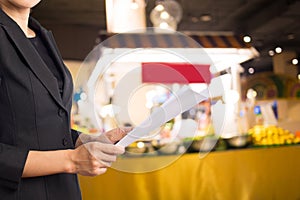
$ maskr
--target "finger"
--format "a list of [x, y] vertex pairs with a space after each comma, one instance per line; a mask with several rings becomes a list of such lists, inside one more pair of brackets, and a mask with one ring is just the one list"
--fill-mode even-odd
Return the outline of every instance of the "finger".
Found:
[[92, 134], [83, 134], [85, 133], [80, 134], [79, 138], [76, 140], [78, 141], [77, 144], [78, 144], [77, 147], [81, 145], [82, 144], [84, 144], [95, 141], [107, 143], [113, 143], [104, 135], [106, 134], [102, 133], [98, 132], [100, 133], [95, 133], [91, 135]]
[[118, 135], [121, 135], [123, 137], [129, 133], [129, 132], [133, 130], [133, 128], [131, 127], [121, 127], [117, 128], [117, 131], [116, 131]]
[[125, 152], [125, 148], [121, 146], [117, 146], [110, 144], [103, 144], [100, 146], [98, 147], [101, 148], [104, 153], [112, 155], [119, 155], [124, 153]]
[[99, 168], [98, 173], [98, 175], [103, 174], [107, 171], [107, 168], [106, 168], [102, 167], [104, 168]]
[[83, 133], [81, 133], [78, 138], [77, 140], [81, 141], [79, 142], [83, 144], [93, 141], [93, 139], [94, 139], [92, 135], [87, 134]]
[[126, 133], [126, 134], [134, 129], [132, 128], [134, 127], [122, 127], [122, 129], [121, 127], [122, 131]]
[[117, 147], [113, 145], [100, 143], [95, 142], [94, 144], [90, 146], [88, 150], [91, 156], [97, 160], [97, 161], [102, 162], [102, 161], [106, 163], [103, 164], [107, 167], [110, 167], [112, 162], [115, 162], [117, 159], [117, 155], [125, 152], [125, 149], [122, 147]]
[[92, 174], [100, 168], [103, 167], [105, 167], [102, 163], [98, 162], [94, 157], [93, 160], [83, 161], [81, 161], [77, 162], [77, 170], [79, 174], [85, 174], [89, 175]]
[[93, 153], [93, 155], [96, 160], [102, 164], [102, 163], [106, 164], [104, 165], [110, 167], [111, 165], [111, 163], [116, 161], [117, 157], [116, 155], [112, 155], [101, 152], [95, 152], [97, 153]]
[[117, 136], [119, 131], [118, 128], [117, 129], [113, 129], [105, 133], [106, 138], [112, 143], [114, 143], [119, 140], [119, 137]]
[[116, 156], [108, 155], [102, 153], [102, 155], [94, 155], [92, 159], [88, 161], [84, 161], [80, 163], [81, 168], [84, 169], [90, 169], [92, 170], [103, 167], [111, 167], [112, 163], [112, 162], [116, 161]]
[[95, 169], [88, 172], [87, 175], [90, 176], [97, 176], [103, 174], [107, 171], [107, 168], [105, 167], [102, 167]]
[[104, 134], [102, 134], [97, 138], [96, 142], [97, 141], [109, 144], [113, 144], [113, 142]]
[[99, 167], [103, 167], [107, 168], [112, 166], [112, 162], [101, 160], [99, 160], [99, 163], [102, 165]]
[[116, 128], [112, 130], [107, 132], [106, 135], [112, 143], [114, 143], [118, 141], [123, 138], [123, 137], [127, 135], [127, 133], [131, 131], [132, 129], [133, 128], [125, 127], [123, 128]]
[[125, 149], [118, 146], [116, 146], [110, 143], [109, 144], [101, 142], [89, 142], [84, 145], [88, 153], [92, 154], [92, 155], [98, 152], [103, 152], [107, 154], [113, 155], [117, 155], [121, 154], [125, 152]]

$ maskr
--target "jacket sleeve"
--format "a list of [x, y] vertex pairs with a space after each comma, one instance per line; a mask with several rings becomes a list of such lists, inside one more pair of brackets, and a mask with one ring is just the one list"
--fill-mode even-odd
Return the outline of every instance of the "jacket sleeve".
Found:
[[74, 146], [75, 146], [76, 142], [78, 138], [81, 133], [82, 132], [77, 131], [73, 129], [71, 129], [71, 133]]
[[0, 143], [0, 183], [1, 187], [7, 187], [14, 190], [18, 188], [18, 185], [21, 179], [21, 178], [26, 160], [29, 152], [29, 150], [23, 149], [13, 146]]

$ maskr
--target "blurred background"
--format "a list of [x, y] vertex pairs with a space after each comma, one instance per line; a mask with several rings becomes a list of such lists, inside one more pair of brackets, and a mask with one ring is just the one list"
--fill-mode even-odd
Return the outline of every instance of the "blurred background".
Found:
[[[189, 34], [195, 34], [203, 32], [231, 32], [243, 36], [247, 35], [251, 37], [251, 45], [255, 47], [260, 53], [260, 57], [244, 63], [245, 74], [248, 74], [248, 70], [251, 66], [257, 72], [273, 70], [272, 58], [269, 51], [275, 51], [276, 46], [285, 51], [291, 51], [296, 53], [295, 58], [299, 55], [300, 49], [299, 11], [300, 3], [298, 0], [235, 0], [228, 1], [216, 0], [177, 0], [182, 8], [182, 18], [176, 27], [178, 31]], [[67, 59], [83, 60], [91, 50], [94, 45], [98, 34], [107, 32], [105, 0], [90, 0], [86, 1], [78, 0], [71, 1], [65, 0], [52, 0], [50, 1], [42, 1], [38, 6], [38, 8], [33, 10], [33, 16], [37, 18], [42, 24], [53, 31], [64, 58]], [[148, 27], [154, 26], [150, 19], [150, 14], [157, 2], [153, 0], [146, 0], [144, 4], [146, 25]]]
[[[212, 98], [198, 104], [183, 113], [168, 121], [155, 132], [154, 137], [140, 139], [126, 148], [126, 153], [103, 175], [93, 178], [79, 177], [84, 200], [107, 199], [175, 199], [248, 200], [258, 199], [295, 200], [300, 199], [299, 147], [300, 139], [300, 70], [299, 65], [300, 43], [300, 0], [294, 0], [100, 0], [43, 0], [32, 12], [32, 16], [39, 20], [41, 24], [52, 31], [66, 65], [70, 69], [76, 85], [75, 89], [72, 122], [73, 127], [87, 134], [93, 134], [100, 131], [106, 131], [117, 126], [137, 126], [157, 107], [162, 105], [175, 92], [186, 85], [198, 92], [209, 85], [214, 85], [215, 91]], [[95, 58], [93, 66], [83, 62], [87, 56], [99, 43], [104, 47], [101, 51], [94, 50]], [[101, 74], [98, 67], [121, 53], [125, 53], [123, 57], [110, 63], [108, 70]], [[189, 59], [190, 63], [185, 61], [159, 49], [168, 49]], [[226, 113], [213, 113], [221, 103], [226, 108]], [[94, 95], [92, 101], [93, 106], [91, 111], [90, 93], [91, 89]], [[94, 83], [92, 89], [87, 87], [87, 81]], [[97, 120], [90, 117], [96, 110]], [[138, 49], [134, 54], [126, 51]], [[221, 120], [222, 127], [215, 126]]]

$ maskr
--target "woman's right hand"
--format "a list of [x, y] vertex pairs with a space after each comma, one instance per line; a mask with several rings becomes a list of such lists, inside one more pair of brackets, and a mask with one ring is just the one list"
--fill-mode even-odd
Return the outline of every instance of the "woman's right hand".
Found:
[[113, 145], [109, 143], [95, 142], [89, 142], [79, 146], [75, 149], [70, 151], [69, 157], [71, 161], [70, 173], [77, 173], [84, 176], [96, 176], [102, 174], [106, 172], [107, 168], [111, 166], [112, 162], [116, 161], [117, 155], [123, 154], [126, 150], [122, 147]]

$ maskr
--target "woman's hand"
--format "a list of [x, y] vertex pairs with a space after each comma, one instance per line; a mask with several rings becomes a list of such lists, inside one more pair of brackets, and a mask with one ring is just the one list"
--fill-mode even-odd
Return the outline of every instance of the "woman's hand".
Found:
[[112, 162], [116, 161], [117, 155], [123, 154], [125, 151], [123, 147], [117, 146], [111, 144], [99, 142], [90, 142], [82, 145], [71, 151], [69, 155], [71, 163], [69, 170], [69, 173], [77, 173], [81, 175], [88, 176], [94, 176], [102, 174], [106, 172], [107, 168], [111, 166]]
[[87, 176], [94, 176], [102, 174], [106, 172], [107, 168], [111, 166], [112, 162], [116, 160], [117, 156], [125, 152], [124, 147], [116, 146], [110, 143], [96, 142], [90, 142], [80, 146], [73, 150], [66, 150], [44, 151], [29, 151], [27, 159], [24, 168], [22, 176], [24, 178], [29, 177], [33, 177], [49, 175], [61, 173], [76, 173]]
[[125, 151], [123, 147], [112, 145], [124, 137], [128, 132], [132, 130], [132, 128], [125, 127], [127, 128], [116, 128], [102, 134], [95, 134], [91, 135], [87, 134], [80, 134], [77, 140], [75, 145], [76, 149], [72, 151], [70, 156], [72, 163], [70, 169], [70, 173], [78, 173], [82, 175], [89, 176], [94, 176], [102, 174], [106, 172], [107, 168], [111, 166], [112, 162], [116, 161], [117, 155], [123, 154]]
[[96, 142], [109, 143], [113, 144], [117, 142], [125, 136], [129, 132], [133, 129], [132, 128], [126, 127], [124, 128], [116, 128], [102, 134], [95, 134], [91, 135], [87, 134], [80, 134], [76, 142], [75, 147], [77, 147], [83, 144], [90, 142]]
[[115, 143], [122, 139], [123, 137], [127, 135], [127, 133], [131, 131], [134, 128], [128, 127], [124, 127], [126, 128], [116, 128], [104, 133], [104, 136], [109, 139], [112, 143]]

